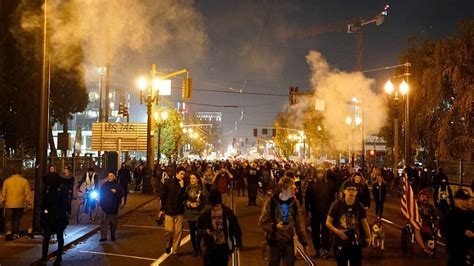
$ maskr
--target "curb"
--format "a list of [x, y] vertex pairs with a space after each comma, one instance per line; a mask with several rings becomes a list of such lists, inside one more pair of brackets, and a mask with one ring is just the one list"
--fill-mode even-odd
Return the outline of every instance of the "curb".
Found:
[[[72, 246], [93, 235], [100, 229], [100, 225], [98, 225], [88, 232], [72, 241], [64, 245], [63, 252], [64, 252], [71, 248]], [[123, 216], [127, 215], [137, 209], [149, 203], [158, 198], [158, 196], [155, 196], [155, 197], [140, 204], [135, 207], [128, 210], [128, 211], [124, 212], [118, 216], [118, 219], [122, 218]], [[57, 250], [51, 252], [49, 252], [47, 258], [48, 256], [48, 260], [53, 257], [57, 256]], [[31, 263], [30, 265], [42, 265], [41, 258], [40, 258]]]

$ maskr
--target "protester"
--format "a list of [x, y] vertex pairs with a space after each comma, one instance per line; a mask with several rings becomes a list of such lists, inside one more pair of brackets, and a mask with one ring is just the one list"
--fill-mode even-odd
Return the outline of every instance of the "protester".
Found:
[[257, 197], [258, 189], [258, 182], [260, 181], [262, 173], [255, 162], [251, 162], [249, 167], [247, 171], [246, 172], [247, 183], [248, 195], [248, 202], [247, 206], [257, 205], [256, 201]]
[[229, 198], [230, 187], [232, 180], [233, 176], [226, 167], [225, 165], [221, 165], [220, 170], [219, 168], [214, 178], [213, 183], [214, 185], [221, 194], [224, 204], [229, 205], [230, 205], [230, 196]]
[[19, 237], [19, 232], [21, 219], [25, 210], [30, 210], [32, 206], [31, 191], [28, 181], [21, 175], [21, 170], [14, 170], [14, 174], [5, 180], [3, 184], [0, 205], [4, 205], [5, 211], [5, 240], [10, 241]]
[[133, 177], [135, 181], [135, 191], [137, 191], [141, 190], [142, 184], [142, 182], [145, 176], [144, 166], [141, 164], [139, 164], [135, 169], [133, 176]]
[[61, 265], [64, 242], [64, 231], [68, 224], [68, 218], [67, 214], [68, 204], [68, 190], [61, 182], [59, 174], [57, 174], [53, 165], [51, 165], [48, 173], [45, 177], [45, 188], [43, 192], [40, 221], [43, 231], [42, 254], [42, 261], [43, 265], [47, 265], [48, 257], [49, 242], [53, 234], [56, 235], [58, 242], [58, 246], [56, 258], [54, 265]]
[[201, 241], [201, 237], [197, 231], [197, 226], [198, 218], [200, 213], [204, 208], [207, 201], [208, 194], [206, 189], [202, 182], [198, 173], [191, 174], [189, 179], [190, 183], [186, 188], [184, 206], [185, 204], [186, 209], [184, 213], [184, 217], [188, 222], [191, 237], [191, 241], [193, 249], [193, 257], [200, 255], [202, 254], [200, 245]]
[[[85, 183], [84, 196], [86, 197], [93, 191], [99, 190], [99, 179], [97, 174], [95, 173], [94, 168], [90, 167], [88, 170], [82, 177], [80, 181], [78, 182], [77, 187], [78, 191], [82, 193], [83, 192], [81, 188], [82, 184]], [[86, 201], [87, 204], [86, 209], [95, 209], [96, 207], [96, 201]], [[94, 220], [94, 217], [91, 217], [91, 220]]]
[[122, 162], [121, 167], [118, 172], [118, 182], [121, 186], [124, 192], [123, 203], [124, 206], [127, 202], [127, 199], [129, 191], [129, 185], [131, 182], [131, 172], [130, 170], [124, 162], [123, 164]]
[[118, 219], [118, 212], [121, 201], [124, 194], [122, 186], [118, 185], [117, 178], [114, 172], [109, 172], [107, 176], [107, 181], [102, 184], [99, 195], [100, 199], [100, 206], [103, 212], [100, 229], [101, 237], [99, 241], [103, 242], [107, 240], [107, 232], [109, 226], [110, 228], [111, 241], [116, 241], [116, 231]]
[[375, 182], [373, 185], [372, 189], [372, 193], [374, 197], [375, 207], [375, 213], [378, 218], [382, 218], [384, 207], [385, 200], [387, 192], [387, 187], [385, 182], [381, 174], [381, 172], [380, 168], [375, 168], [374, 172], [375, 178]]
[[266, 201], [262, 209], [258, 224], [261, 229], [265, 232], [267, 244], [269, 247], [269, 266], [278, 266], [282, 260], [285, 266], [291, 266], [295, 264], [294, 239], [295, 232], [299, 240], [308, 254], [308, 247], [307, 243], [304, 223], [301, 216], [299, 203], [295, 197], [295, 193], [296, 187], [292, 178], [288, 177], [284, 177], [279, 180], [278, 187], [278, 192]]
[[467, 257], [469, 251], [473, 244], [474, 238], [474, 231], [472, 227], [472, 224], [474, 220], [474, 215], [470, 205], [471, 203], [471, 195], [466, 189], [459, 189], [454, 196], [455, 207], [446, 215], [442, 228], [446, 239], [446, 246], [448, 254], [447, 266], [459, 266], [472, 265], [472, 258]]
[[69, 166], [65, 166], [61, 175], [60, 174], [61, 179], [60, 179], [62, 184], [65, 186], [68, 192], [68, 206], [67, 210], [68, 216], [69, 218], [71, 214], [71, 207], [73, 195], [74, 183], [74, 177], [71, 172], [71, 167]]
[[236, 247], [241, 248], [242, 246], [242, 233], [235, 213], [229, 208], [223, 204], [221, 195], [214, 187], [209, 194], [209, 206], [200, 213], [198, 220], [198, 230], [203, 239], [204, 254], [204, 266], [216, 266], [227, 265], [231, 253]]
[[185, 192], [184, 179], [186, 172], [185, 167], [179, 166], [176, 171], [175, 177], [165, 183], [162, 190], [160, 200], [161, 198], [161, 204], [160, 217], [164, 212], [165, 216], [165, 236], [166, 246], [165, 251], [168, 255], [172, 252], [173, 257], [179, 257], [178, 251], [180, 246], [184, 216], [183, 215], [185, 210], [184, 206]]
[[211, 165], [208, 165], [206, 168], [206, 169], [203, 174], [203, 182], [205, 185], [206, 186], [206, 190], [209, 191], [211, 190], [213, 184], [213, 180], [215, 176], [215, 174]]
[[306, 191], [305, 202], [305, 209], [311, 220], [312, 238], [313, 245], [316, 252], [315, 257], [320, 257], [324, 258], [327, 257], [329, 248], [329, 231], [326, 225], [326, 220], [329, 208], [334, 199], [333, 189], [328, 181], [326, 180], [324, 170], [323, 168], [318, 168], [316, 172], [316, 177], [315, 181], [310, 183]]
[[365, 236], [366, 243], [370, 244], [370, 237], [371, 235], [366, 216], [366, 212], [364, 206], [356, 200], [357, 192], [358, 194], [357, 186], [354, 182], [350, 181], [344, 183], [344, 198], [333, 202], [330, 208], [326, 223], [327, 227], [336, 235], [333, 245], [334, 245], [334, 252], [338, 266], [347, 266], [348, 260], [351, 266], [357, 266], [362, 264], [362, 242], [360, 227], [361, 225]]

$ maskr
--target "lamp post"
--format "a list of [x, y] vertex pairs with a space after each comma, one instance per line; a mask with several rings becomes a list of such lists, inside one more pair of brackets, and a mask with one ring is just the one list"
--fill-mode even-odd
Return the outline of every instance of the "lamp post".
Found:
[[[388, 94], [389, 98], [392, 98], [396, 103], [397, 111], [398, 109], [398, 103], [400, 99], [400, 94], [406, 98], [405, 123], [405, 155], [404, 155], [406, 164], [409, 164], [410, 160], [409, 151], [409, 146], [407, 145], [409, 141], [408, 110], [408, 95], [409, 87], [407, 83], [403, 80], [397, 90], [395, 90], [394, 86], [390, 79], [384, 84], [384, 91]], [[395, 175], [398, 168], [398, 158], [399, 150], [398, 152], [399, 134], [399, 124], [398, 113], [394, 120], [394, 130], [393, 165], [393, 170]]]
[[[345, 120], [346, 124], [350, 127], [350, 139], [352, 146], [351, 166], [354, 167], [355, 165], [355, 148], [354, 133], [355, 127], [361, 125], [362, 123], [362, 117], [359, 115], [354, 114], [354, 116], [347, 116]], [[363, 157], [364, 149], [364, 145], [362, 145], [362, 155]], [[364, 143], [364, 137], [362, 131], [362, 139]], [[362, 165], [362, 170], [364, 170], [364, 166]], [[363, 164], [366, 162], [362, 161]]]
[[146, 194], [152, 194], [153, 192], [151, 181], [151, 175], [153, 167], [154, 157], [154, 136], [155, 122], [153, 118], [154, 110], [154, 106], [159, 100], [159, 94], [157, 93], [159, 81], [156, 75], [156, 65], [153, 63], [151, 73], [151, 81], [143, 77], [138, 80], [138, 86], [141, 91], [140, 94], [140, 103], [146, 102], [147, 108], [147, 142], [146, 165], [146, 173], [145, 177], [143, 181], [143, 188], [142, 192]]
[[161, 150], [161, 129], [166, 125], [166, 121], [168, 117], [168, 113], [165, 109], [164, 111], [154, 113], [154, 117], [158, 128], [158, 134], [157, 153], [157, 163], [158, 167], [160, 166]]

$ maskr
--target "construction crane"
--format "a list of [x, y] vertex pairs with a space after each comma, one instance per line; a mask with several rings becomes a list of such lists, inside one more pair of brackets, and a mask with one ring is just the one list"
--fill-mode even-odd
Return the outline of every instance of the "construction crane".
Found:
[[381, 25], [384, 21], [386, 15], [387, 17], [389, 5], [386, 5], [382, 11], [378, 13], [374, 16], [369, 18], [364, 18], [360, 17], [349, 20], [344, 21], [315, 27], [301, 31], [298, 35], [299, 38], [305, 38], [310, 37], [321, 34], [331, 32], [341, 32], [354, 33], [356, 38], [355, 53], [355, 70], [360, 72], [361, 68], [362, 46], [362, 27], [373, 23], [377, 25]]

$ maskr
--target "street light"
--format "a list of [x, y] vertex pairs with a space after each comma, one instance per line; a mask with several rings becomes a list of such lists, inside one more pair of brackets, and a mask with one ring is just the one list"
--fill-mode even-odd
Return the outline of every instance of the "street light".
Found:
[[[354, 118], [349, 115], [348, 115], [345, 120], [346, 124], [350, 127], [349, 136], [350, 141], [352, 145], [352, 151], [351, 162], [351, 166], [354, 167], [355, 163], [355, 150], [354, 131], [355, 127], [356, 127], [362, 124], [362, 117], [358, 115], [354, 114]], [[363, 131], [362, 134], [362, 158], [363, 158], [365, 150], [364, 145], [364, 140]], [[362, 170], [364, 170], [364, 164], [365, 164], [364, 160], [362, 160]]]
[[168, 117], [169, 113], [165, 110], [164, 110], [160, 112], [154, 112], [154, 117], [157, 124], [158, 130], [158, 135], [157, 154], [157, 163], [158, 167], [160, 166], [161, 150], [161, 129], [166, 125], [166, 121]]
[[[407, 82], [403, 79], [399, 86], [398, 90], [395, 90], [393, 84], [390, 79], [384, 84], [384, 91], [388, 94], [390, 99], [392, 92], [394, 93], [393, 100], [398, 102], [399, 98], [399, 94], [406, 98], [405, 122], [405, 148], [404, 155], [406, 164], [409, 164], [410, 160], [409, 141], [409, 97], [408, 99], [409, 86]], [[398, 130], [399, 126], [398, 116], [394, 118], [394, 139], [393, 164], [394, 174], [398, 167], [398, 155], [399, 151], [398, 150], [399, 134]], [[396, 106], [398, 107], [398, 103]]]

